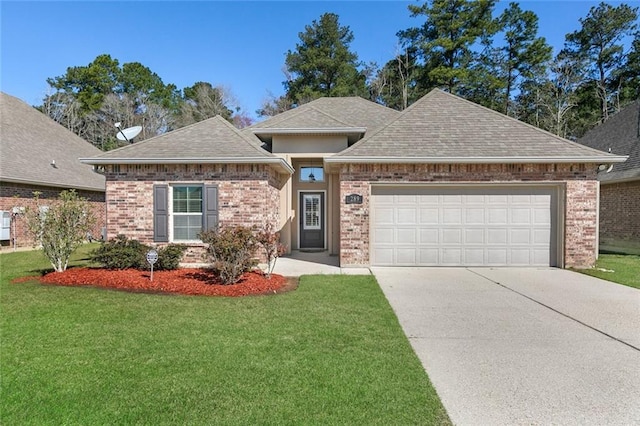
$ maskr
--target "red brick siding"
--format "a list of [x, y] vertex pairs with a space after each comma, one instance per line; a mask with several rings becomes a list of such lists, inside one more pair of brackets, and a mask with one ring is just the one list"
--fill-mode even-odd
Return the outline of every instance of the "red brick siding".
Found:
[[[475, 183], [479, 182], [508, 183], [560, 182], [566, 183], [565, 230], [565, 266], [588, 266], [594, 263], [596, 255], [595, 236], [597, 209], [597, 185], [595, 167], [582, 164], [433, 164], [372, 164], [366, 165], [353, 164], [340, 166], [340, 196], [341, 200], [340, 213], [340, 257], [341, 265], [367, 265], [369, 261], [369, 202], [371, 191], [371, 183]], [[345, 196], [354, 193], [363, 195], [363, 204], [348, 204], [344, 202]]]
[[[13, 207], [35, 208], [36, 204], [34, 200], [34, 192], [39, 191], [40, 205], [52, 205], [58, 202], [59, 195], [63, 188], [58, 188], [3, 182], [0, 186], [0, 210], [5, 211], [12, 211]], [[89, 201], [90, 208], [96, 220], [92, 235], [96, 238], [100, 238], [102, 229], [105, 225], [106, 221], [105, 208], [105, 195], [103, 192], [83, 191], [77, 191], [78, 195], [85, 198]], [[17, 247], [33, 247], [34, 241], [28, 232], [25, 219], [23, 215], [18, 215], [11, 224], [11, 243], [3, 240], [3, 244], [13, 244], [13, 238], [16, 238]], [[16, 232], [14, 236], [14, 223]]]
[[[153, 185], [158, 184], [201, 184], [218, 186], [219, 206], [219, 221], [221, 225], [234, 226], [238, 225], [263, 227], [270, 222], [275, 228], [279, 222], [279, 189], [284, 183], [284, 178], [267, 165], [233, 165], [205, 164], [203, 165], [128, 165], [110, 166], [106, 172], [107, 182], [107, 237], [112, 238], [119, 234], [138, 240], [146, 244], [155, 244], [153, 240]], [[202, 245], [196, 244], [191, 246], [183, 261], [193, 263], [201, 262]]]
[[601, 243], [606, 244], [614, 243], [621, 240], [640, 244], [640, 181], [608, 184], [601, 184], [600, 191], [600, 235]]

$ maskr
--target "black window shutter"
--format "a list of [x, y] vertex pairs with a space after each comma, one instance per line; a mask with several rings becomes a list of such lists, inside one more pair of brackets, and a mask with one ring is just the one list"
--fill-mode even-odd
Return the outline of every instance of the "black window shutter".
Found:
[[218, 186], [205, 186], [204, 208], [204, 212], [203, 229], [205, 230], [209, 229], [216, 228], [218, 224]]
[[154, 227], [153, 236], [155, 242], [169, 242], [168, 225], [168, 192], [169, 188], [168, 185], [154, 185]]

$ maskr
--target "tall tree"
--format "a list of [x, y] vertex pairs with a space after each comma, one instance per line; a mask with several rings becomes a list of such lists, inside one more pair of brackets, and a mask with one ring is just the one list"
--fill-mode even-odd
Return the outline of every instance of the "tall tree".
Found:
[[581, 28], [567, 35], [564, 50], [567, 55], [571, 55], [584, 61], [586, 65], [586, 85], [592, 86], [599, 101], [599, 109], [598, 114], [600, 123], [607, 119], [615, 104], [613, 100], [620, 87], [620, 68], [625, 64], [626, 58], [623, 42], [624, 38], [631, 35], [637, 30], [638, 8], [633, 8], [623, 3], [616, 7], [603, 2], [596, 7], [592, 7], [585, 18], [580, 19]]
[[349, 27], [340, 25], [338, 15], [331, 13], [324, 13], [318, 21], [314, 20], [311, 25], [305, 26], [305, 30], [299, 33], [300, 42], [296, 44], [295, 51], [289, 50], [286, 55], [285, 64], [290, 77], [284, 84], [286, 91], [285, 97], [289, 99], [296, 105], [304, 103], [322, 96], [366, 96], [367, 92], [365, 84], [366, 77], [358, 71], [359, 64], [357, 55], [348, 48], [355, 37]]
[[419, 97], [416, 90], [419, 70], [415, 49], [408, 48], [397, 52], [394, 58], [388, 61], [383, 67], [378, 70], [375, 78], [371, 83], [371, 90], [374, 94], [372, 99], [390, 108], [400, 110], [404, 110]]
[[230, 121], [233, 111], [227, 107], [227, 103], [225, 99], [225, 92], [223, 88], [219, 87], [213, 87], [209, 82], [198, 82], [191, 86], [183, 89], [184, 97], [184, 101], [181, 106], [178, 120], [179, 126], [185, 126], [191, 124], [219, 115]]
[[441, 87], [452, 93], [458, 94], [463, 86], [471, 83], [474, 79], [473, 66], [478, 54], [473, 49], [474, 44], [482, 38], [490, 36], [495, 31], [495, 27], [492, 15], [496, 0], [430, 0], [420, 6], [408, 5], [412, 17], [425, 16], [425, 23], [421, 26], [401, 31], [397, 34], [405, 44], [415, 49], [419, 58], [424, 64], [424, 81], [420, 82], [423, 92], [433, 87]]
[[71, 95], [80, 103], [79, 107], [81, 112], [86, 113], [97, 110], [101, 107], [105, 96], [114, 91], [120, 76], [121, 71], [118, 60], [112, 58], [107, 54], [97, 56], [91, 63], [86, 66], [82, 66], [68, 67], [65, 75], [47, 79], [47, 83], [53, 88]]
[[498, 19], [499, 32], [502, 36], [501, 46], [495, 49], [499, 76], [504, 85], [503, 105], [501, 109], [503, 113], [511, 115], [511, 102], [513, 93], [517, 91], [519, 83], [525, 79], [532, 79], [536, 75], [544, 74], [546, 64], [551, 58], [552, 49], [543, 37], [538, 37], [538, 16], [532, 11], [523, 11], [517, 3], [511, 2]]

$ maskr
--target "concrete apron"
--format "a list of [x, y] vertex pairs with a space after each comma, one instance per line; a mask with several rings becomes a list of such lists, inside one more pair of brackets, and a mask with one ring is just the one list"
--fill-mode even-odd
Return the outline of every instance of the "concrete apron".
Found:
[[371, 274], [369, 268], [341, 268], [339, 265], [339, 257], [335, 256], [329, 255], [327, 251], [317, 252], [310, 252], [292, 251], [292, 253], [278, 258], [274, 269], [274, 273], [289, 277], [298, 277], [302, 275], [317, 274], [339, 274], [362, 275], [367, 275]]
[[640, 424], [640, 291], [561, 269], [468, 268], [371, 268], [450, 416], [456, 425], [501, 424]]

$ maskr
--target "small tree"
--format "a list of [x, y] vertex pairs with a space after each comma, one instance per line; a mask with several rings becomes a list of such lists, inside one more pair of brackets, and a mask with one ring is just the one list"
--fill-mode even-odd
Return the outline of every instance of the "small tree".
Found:
[[36, 208], [27, 208], [26, 213], [26, 220], [28, 229], [42, 249], [44, 253], [56, 272], [62, 272], [66, 270], [70, 256], [83, 242], [86, 236], [92, 229], [96, 219], [91, 213], [87, 199], [81, 198], [73, 189], [60, 192], [59, 200], [47, 208], [41, 205], [39, 192], [34, 192], [34, 196]]
[[265, 227], [265, 229], [257, 233], [256, 238], [257, 242], [261, 245], [264, 251], [267, 263], [265, 274], [268, 279], [270, 279], [278, 257], [279, 257], [286, 252], [286, 248], [280, 241], [280, 236], [278, 232], [273, 232], [273, 228], [270, 224]]

